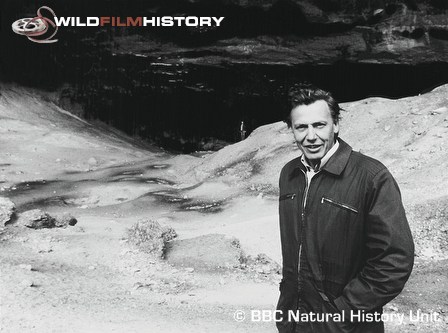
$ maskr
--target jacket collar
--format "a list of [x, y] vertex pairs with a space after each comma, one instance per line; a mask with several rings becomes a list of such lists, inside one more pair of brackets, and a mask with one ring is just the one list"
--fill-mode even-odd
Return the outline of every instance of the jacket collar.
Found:
[[340, 175], [345, 168], [348, 162], [352, 150], [351, 146], [344, 141], [338, 137], [339, 144], [340, 144], [338, 149], [323, 167], [322, 170], [324, 170], [335, 175]]
[[[344, 141], [338, 137], [339, 147], [338, 149], [321, 169], [327, 172], [338, 176], [342, 173], [346, 166], [348, 162], [352, 150], [351, 146]], [[302, 163], [299, 157], [299, 167], [306, 172], [305, 167]]]

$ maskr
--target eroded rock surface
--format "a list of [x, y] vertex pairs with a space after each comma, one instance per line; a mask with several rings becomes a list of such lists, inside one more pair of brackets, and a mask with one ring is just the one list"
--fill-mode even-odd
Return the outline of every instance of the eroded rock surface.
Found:
[[21, 214], [18, 221], [19, 225], [22, 225], [33, 229], [52, 228], [56, 226], [56, 219], [51, 216], [47, 213], [39, 209], [34, 209], [32, 210], [26, 211]]
[[127, 234], [129, 243], [135, 245], [142, 251], [154, 255], [159, 258], [163, 257], [167, 244], [177, 236], [176, 232], [171, 227], [165, 226], [161, 226], [157, 221], [147, 220], [142, 220], [133, 225], [128, 231]]
[[13, 216], [15, 212], [15, 206], [13, 202], [9, 199], [8, 198], [0, 197], [0, 226], [3, 226], [9, 222]]

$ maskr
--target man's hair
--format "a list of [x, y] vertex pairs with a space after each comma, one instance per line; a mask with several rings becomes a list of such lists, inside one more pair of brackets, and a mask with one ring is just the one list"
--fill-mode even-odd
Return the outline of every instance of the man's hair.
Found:
[[289, 89], [288, 94], [288, 98], [289, 106], [288, 111], [285, 118], [285, 122], [291, 127], [291, 121], [290, 114], [292, 110], [298, 106], [303, 105], [309, 105], [317, 101], [322, 100], [326, 102], [329, 107], [332, 118], [334, 123], [337, 124], [340, 119], [340, 113], [341, 109], [339, 105], [330, 92], [328, 92], [313, 86], [300, 84], [295, 84]]

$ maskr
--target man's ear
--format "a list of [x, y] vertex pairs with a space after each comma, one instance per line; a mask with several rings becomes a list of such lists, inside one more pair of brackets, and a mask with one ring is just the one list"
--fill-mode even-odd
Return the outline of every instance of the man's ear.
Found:
[[339, 132], [339, 121], [335, 123], [333, 123], [333, 130], [335, 134], [338, 134]]

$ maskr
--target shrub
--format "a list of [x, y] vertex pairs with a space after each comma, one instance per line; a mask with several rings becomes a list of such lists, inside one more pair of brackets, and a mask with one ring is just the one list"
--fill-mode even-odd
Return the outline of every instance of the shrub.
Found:
[[157, 257], [163, 257], [166, 247], [166, 243], [174, 239], [177, 235], [175, 231], [171, 227], [165, 226], [161, 226], [157, 221], [149, 220], [142, 220], [133, 225], [127, 232], [128, 240], [130, 243], [138, 247], [143, 252], [155, 255]]

